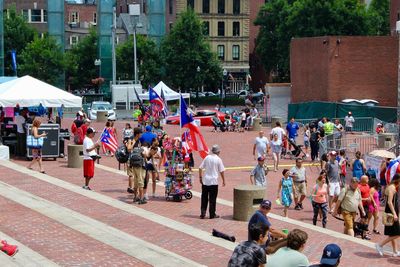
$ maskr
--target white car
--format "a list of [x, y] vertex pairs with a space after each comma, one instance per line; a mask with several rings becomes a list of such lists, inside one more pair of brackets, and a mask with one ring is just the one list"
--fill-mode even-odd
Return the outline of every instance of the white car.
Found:
[[95, 101], [96, 102], [92, 102], [90, 107], [88, 109], [88, 116], [90, 120], [96, 120], [97, 118], [97, 111], [107, 111], [108, 113], [108, 119], [111, 120], [115, 121], [117, 118], [117, 116], [115, 110], [109, 102]]

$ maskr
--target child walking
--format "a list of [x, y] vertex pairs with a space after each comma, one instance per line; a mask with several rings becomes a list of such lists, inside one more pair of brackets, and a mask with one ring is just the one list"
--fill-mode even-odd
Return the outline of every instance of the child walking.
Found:
[[292, 178], [289, 176], [290, 174], [288, 169], [284, 169], [282, 173], [284, 177], [280, 180], [277, 196], [278, 199], [280, 196], [281, 202], [281, 203], [284, 207], [284, 217], [288, 217], [288, 209], [293, 201], [294, 184]]
[[93, 139], [95, 135], [95, 130], [91, 127], [87, 129], [87, 131], [86, 136], [83, 142], [83, 171], [85, 180], [85, 184], [82, 188], [88, 190], [92, 190], [89, 186], [90, 179], [91, 180], [94, 176], [94, 166], [95, 160], [99, 157], [96, 152], [96, 148], [100, 148], [100, 144], [99, 142], [93, 143]]

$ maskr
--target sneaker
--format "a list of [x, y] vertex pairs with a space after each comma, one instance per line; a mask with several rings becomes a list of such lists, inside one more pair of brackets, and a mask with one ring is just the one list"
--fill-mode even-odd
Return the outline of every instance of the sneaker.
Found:
[[396, 251], [398, 252], [392, 254], [393, 257], [400, 257], [400, 251]]
[[303, 206], [302, 203], [298, 203], [298, 204], [301, 210], [302, 208], [303, 210]]
[[148, 194], [146, 194], [148, 193], [144, 194], [144, 200], [147, 200], [145, 201], [149, 200]]
[[11, 257], [15, 255], [18, 251], [18, 247], [16, 245], [12, 245], [8, 244], [4, 239], [3, 241], [0, 242], [4, 245], [3, 246], [1, 250], [9, 256]]
[[157, 195], [156, 194], [152, 194], [152, 198], [157, 198]]
[[138, 204], [141, 205], [142, 204], [146, 204], [147, 202], [147, 201], [144, 197], [143, 199], [138, 201]]
[[298, 205], [300, 204], [297, 204], [294, 209], [297, 210], [301, 210], [300, 206]]
[[133, 198], [133, 203], [139, 202], [140, 200], [140, 198], [136, 197]]
[[377, 252], [380, 256], [383, 256], [383, 249], [377, 242], [375, 245], [375, 248]]
[[93, 191], [89, 186], [83, 186], [82, 188], [86, 190]]
[[134, 192], [134, 190], [132, 188], [128, 187], [127, 190], [127, 192], [133, 194]]

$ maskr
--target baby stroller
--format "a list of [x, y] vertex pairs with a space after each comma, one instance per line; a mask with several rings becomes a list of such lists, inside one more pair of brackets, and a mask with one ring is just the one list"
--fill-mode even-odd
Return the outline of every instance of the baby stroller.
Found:
[[185, 196], [185, 199], [190, 199], [194, 196], [190, 190], [192, 189], [192, 181], [191, 174], [187, 173], [180, 172], [176, 174], [178, 175], [172, 176], [167, 176], [165, 179], [165, 194], [166, 200], [170, 200], [171, 199], [175, 201], [181, 201]]
[[292, 160], [301, 157], [304, 161], [307, 157], [306, 153], [302, 150], [303, 145], [299, 145], [295, 144], [295, 142], [291, 139], [286, 139], [289, 144], [293, 147], [293, 150], [289, 151], [286, 150], [287, 145], [285, 148], [285, 154], [283, 153], [281, 154], [285, 156], [285, 155], [289, 156], [290, 160], [291, 158]]
[[218, 131], [225, 132], [226, 130], [226, 128], [224, 124], [218, 117], [213, 117], [212, 119], [212, 123], [214, 127], [214, 130], [212, 131], [216, 132]]

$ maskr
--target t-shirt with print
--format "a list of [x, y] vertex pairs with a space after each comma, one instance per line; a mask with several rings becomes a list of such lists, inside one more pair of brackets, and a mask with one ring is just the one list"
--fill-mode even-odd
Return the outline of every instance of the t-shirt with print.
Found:
[[286, 129], [288, 133], [288, 137], [291, 139], [295, 139], [296, 135], [297, 137], [297, 132], [299, 128], [299, 125], [295, 122], [291, 123], [290, 121], [287, 125]]
[[254, 144], [256, 145], [257, 158], [258, 157], [263, 156], [266, 152], [269, 141], [267, 137], [261, 137], [263, 138], [257, 137], [256, 136]]
[[236, 246], [227, 266], [230, 267], [244, 267], [242, 266], [251, 267], [257, 267], [261, 265], [266, 264], [266, 253], [264, 249], [254, 241], [245, 241]]

